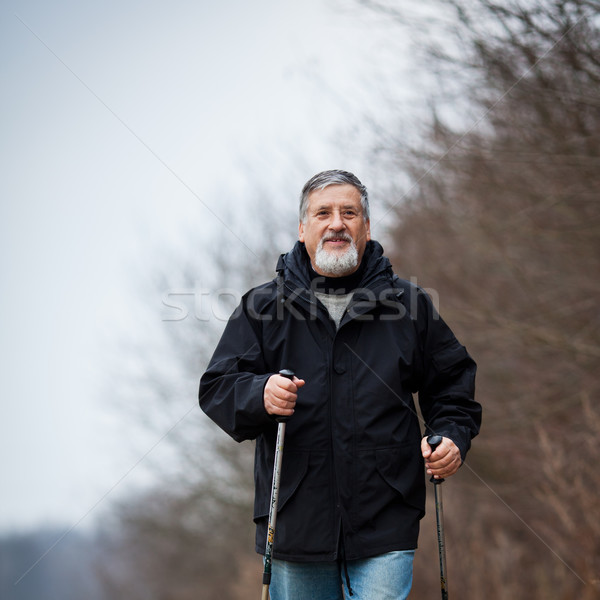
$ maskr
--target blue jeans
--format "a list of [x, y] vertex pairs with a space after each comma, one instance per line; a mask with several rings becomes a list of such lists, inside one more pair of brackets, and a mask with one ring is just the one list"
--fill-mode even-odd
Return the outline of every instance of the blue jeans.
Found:
[[414, 550], [392, 552], [365, 559], [347, 561], [346, 567], [349, 584], [353, 594], [350, 597], [344, 566], [337, 562], [302, 563], [273, 560], [270, 593], [271, 600], [405, 600], [410, 592], [412, 581]]

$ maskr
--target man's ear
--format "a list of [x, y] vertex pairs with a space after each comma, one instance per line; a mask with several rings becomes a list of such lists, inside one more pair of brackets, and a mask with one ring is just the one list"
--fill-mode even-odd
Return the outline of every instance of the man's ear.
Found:
[[370, 241], [371, 239], [370, 224], [370, 220], [367, 220], [366, 225], [367, 230], [366, 237], [366, 241]]
[[301, 221], [299, 221], [299, 229], [298, 238], [300, 242], [304, 242], [304, 229], [303, 222]]

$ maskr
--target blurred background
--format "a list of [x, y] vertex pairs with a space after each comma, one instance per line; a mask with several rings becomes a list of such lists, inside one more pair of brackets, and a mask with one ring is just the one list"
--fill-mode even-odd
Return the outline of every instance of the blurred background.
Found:
[[[10, 600], [247, 598], [258, 594], [263, 566], [253, 550], [252, 499], [252, 442], [236, 444], [214, 426], [197, 407], [197, 384], [227, 319], [247, 289], [272, 278], [276, 261], [296, 240], [298, 195], [304, 182], [317, 171], [338, 167], [355, 172], [371, 192], [373, 238], [381, 240], [399, 275], [423, 285], [435, 298], [442, 314], [479, 364], [478, 397], [484, 407], [484, 425], [462, 470], [444, 486], [450, 593], [458, 598], [600, 599], [599, 407], [600, 363], [600, 3], [595, 0], [351, 0], [172, 2], [109, 1], [102, 3], [8, 1], [0, 5], [0, 282], [0, 598]], [[412, 599], [440, 594], [434, 518], [431, 501], [423, 522]]]

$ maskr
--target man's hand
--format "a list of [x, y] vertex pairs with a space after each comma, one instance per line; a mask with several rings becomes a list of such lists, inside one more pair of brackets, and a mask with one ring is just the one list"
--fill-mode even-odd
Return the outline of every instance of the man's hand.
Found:
[[427, 473], [437, 479], [441, 479], [449, 477], [457, 472], [462, 462], [459, 449], [450, 438], [443, 437], [441, 442], [433, 453], [427, 441], [427, 437], [423, 437], [421, 444], [422, 455], [426, 462], [425, 462]]
[[297, 399], [297, 390], [305, 384], [305, 381], [294, 376], [293, 381], [278, 374], [270, 376], [265, 386], [263, 395], [265, 411], [269, 414], [277, 416], [290, 416], [293, 414]]

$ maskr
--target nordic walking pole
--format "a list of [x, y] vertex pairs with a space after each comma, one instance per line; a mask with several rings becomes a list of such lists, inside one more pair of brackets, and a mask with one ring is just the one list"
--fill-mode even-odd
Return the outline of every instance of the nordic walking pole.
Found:
[[[272, 556], [274, 538], [276, 521], [283, 451], [286, 423], [289, 417], [281, 416], [276, 418], [278, 425], [275, 456], [268, 524], [267, 539], [265, 552], [263, 578], [262, 596], [261, 600], [269, 600], [269, 589], [271, 578]], [[286, 369], [280, 371], [279, 374], [291, 380], [293, 379], [295, 373], [290, 370]]]
[[[448, 600], [448, 594], [446, 574], [446, 561], [445, 542], [443, 524], [442, 484], [445, 479], [436, 479], [432, 476], [429, 480], [434, 484], [436, 515], [440, 570], [441, 596], [442, 600]], [[431, 448], [433, 453], [442, 441], [442, 436], [436, 435], [431, 435], [426, 439]]]

